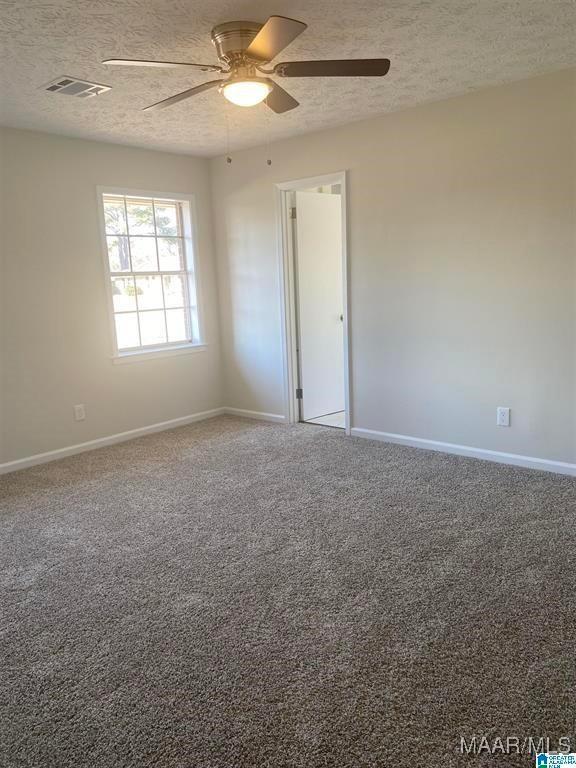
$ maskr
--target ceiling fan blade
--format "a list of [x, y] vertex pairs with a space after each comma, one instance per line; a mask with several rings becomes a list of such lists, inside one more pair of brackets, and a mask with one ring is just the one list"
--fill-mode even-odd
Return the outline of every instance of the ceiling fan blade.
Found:
[[195, 68], [204, 71], [223, 71], [222, 68], [216, 65], [201, 64], [178, 62], [168, 62], [139, 60], [115, 59], [103, 60], [102, 64], [118, 66], [135, 66], [161, 68]]
[[266, 62], [270, 61], [274, 58], [299, 35], [307, 28], [306, 24], [296, 20], [281, 16], [270, 16], [251, 42], [246, 51], [246, 55], [251, 58]]
[[219, 86], [222, 80], [213, 80], [215, 81], [210, 81], [180, 93], [144, 108], [144, 111], [150, 111], [163, 109], [181, 101], [201, 93], [205, 91]]
[[355, 59], [351, 60], [327, 60], [307, 61], [285, 62], [277, 64], [274, 68], [274, 74], [284, 77], [306, 77], [325, 76], [329, 77], [348, 76], [382, 76], [388, 73], [390, 66], [390, 59]]
[[280, 114], [288, 111], [300, 105], [289, 93], [277, 84], [275, 82], [273, 89], [265, 100], [266, 105], [276, 113]]

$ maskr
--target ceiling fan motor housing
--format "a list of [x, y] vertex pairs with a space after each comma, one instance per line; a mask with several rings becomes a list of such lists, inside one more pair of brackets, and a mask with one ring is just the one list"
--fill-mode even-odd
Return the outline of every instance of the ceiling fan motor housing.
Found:
[[217, 54], [219, 59], [231, 68], [246, 63], [246, 50], [263, 25], [257, 22], [245, 21], [235, 21], [218, 25], [214, 27], [211, 33], [211, 39], [216, 48]]

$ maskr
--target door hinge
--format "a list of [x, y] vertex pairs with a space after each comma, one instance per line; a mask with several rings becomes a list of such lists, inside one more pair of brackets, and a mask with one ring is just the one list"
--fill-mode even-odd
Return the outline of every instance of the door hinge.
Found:
[[297, 388], [296, 391], [296, 399], [303, 399], [303, 392], [302, 388]]
[[290, 218], [292, 219], [296, 219], [297, 216], [296, 211], [296, 207], [291, 207], [290, 210]]

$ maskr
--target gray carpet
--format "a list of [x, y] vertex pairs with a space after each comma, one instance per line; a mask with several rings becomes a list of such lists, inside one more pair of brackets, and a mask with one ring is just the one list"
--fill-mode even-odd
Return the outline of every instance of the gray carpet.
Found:
[[572, 738], [576, 752], [576, 578], [575, 479], [344, 437], [340, 431], [304, 425], [285, 427], [224, 417], [60, 461], [0, 478], [0, 767], [93, 768], [148, 766], [179, 768], [360, 768], [392, 766], [485, 766], [532, 765], [526, 756], [460, 755], [460, 736]]

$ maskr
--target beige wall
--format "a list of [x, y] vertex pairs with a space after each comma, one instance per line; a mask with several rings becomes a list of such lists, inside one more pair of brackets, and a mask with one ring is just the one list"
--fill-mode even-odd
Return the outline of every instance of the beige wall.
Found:
[[[566, 71], [278, 143], [272, 146], [272, 167], [268, 167], [264, 148], [235, 153], [230, 166], [221, 157], [212, 161], [214, 209], [216, 213], [226, 394], [227, 405], [251, 410], [284, 413], [279, 274], [273, 183], [348, 169], [350, 265], [351, 269], [352, 425], [358, 427], [568, 462], [576, 461], [575, 162], [576, 71]], [[512, 407], [512, 428], [495, 427], [496, 406]]]
[[[10, 129], [0, 130], [0, 215], [0, 337], [0, 463], [223, 406], [279, 414], [284, 412], [279, 272], [274, 183], [348, 169], [352, 355], [352, 425], [357, 427], [568, 462], [576, 462], [576, 282], [575, 277], [576, 73], [571, 70], [274, 144], [270, 168], [264, 148], [235, 153], [230, 166], [221, 157], [211, 161]], [[206, 352], [121, 365], [112, 365], [96, 198], [96, 185], [196, 194], [208, 348]], [[509, 430], [495, 427], [495, 409], [499, 404], [512, 407], [513, 425]], [[218, 292], [213, 260], [211, 210], [217, 242], [219, 275]], [[85, 402], [88, 419], [74, 423], [71, 406]], [[223, 365], [221, 370], [217, 303], [220, 294]]]
[[0, 464], [3, 461], [5, 437], [4, 432], [4, 401], [3, 394], [5, 373], [4, 354], [3, 334], [5, 318], [5, 291], [4, 268], [4, 228], [3, 224], [4, 218], [4, 192], [5, 182], [4, 159], [5, 155], [4, 150], [3, 134], [0, 128]]
[[[2, 306], [3, 417], [2, 428], [4, 447], [0, 460], [5, 462], [221, 406], [219, 337], [215, 275], [213, 259], [209, 168], [206, 160], [4, 128], [1, 133], [5, 157], [2, 181], [5, 191], [3, 242], [5, 253]], [[200, 267], [204, 286], [205, 324], [208, 346], [205, 352], [117, 365], [112, 362], [96, 194], [97, 185], [165, 192], [195, 193], [198, 213]], [[83, 422], [73, 421], [73, 404], [85, 403], [88, 418]]]

